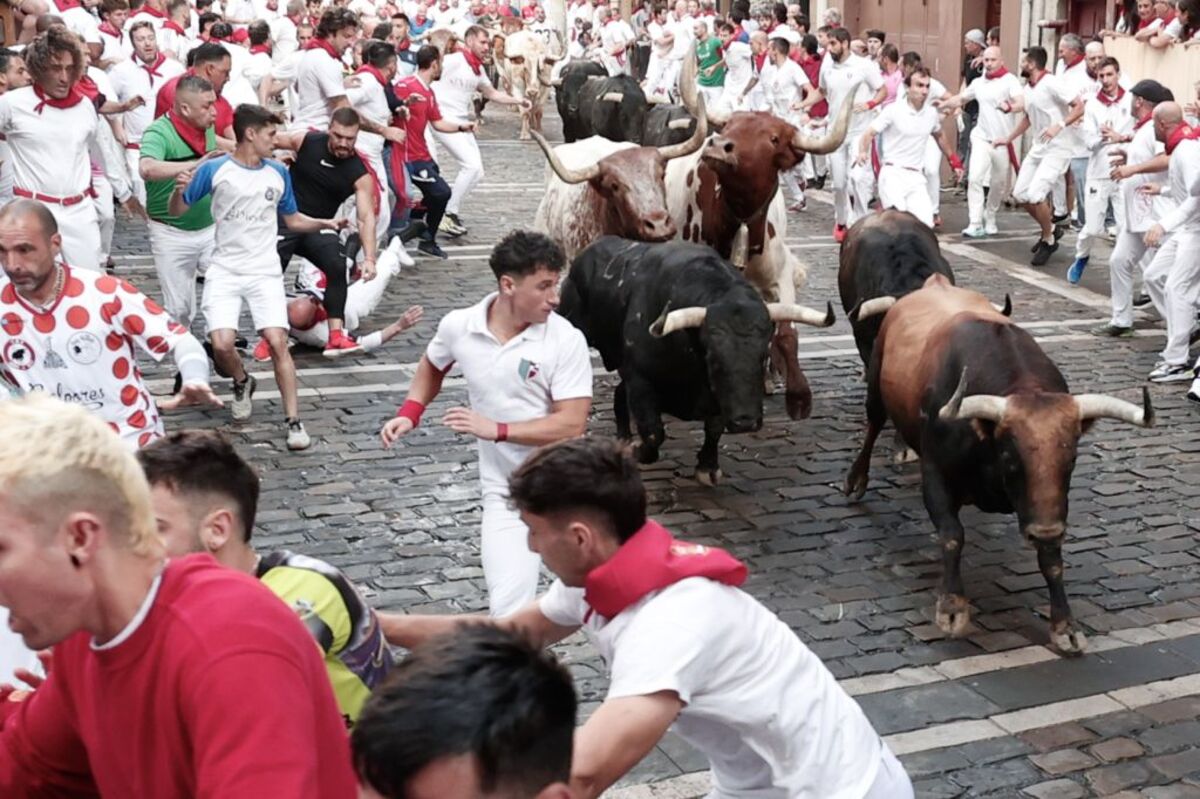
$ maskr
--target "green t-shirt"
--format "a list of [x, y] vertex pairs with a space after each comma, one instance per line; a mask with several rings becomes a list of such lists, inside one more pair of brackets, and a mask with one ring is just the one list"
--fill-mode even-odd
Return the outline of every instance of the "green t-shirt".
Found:
[[[182, 216], [175, 217], [168, 214], [169, 199], [174, 188], [174, 179], [146, 181], [147, 211], [150, 217], [159, 222], [187, 231], [201, 230], [213, 224], [210, 208], [211, 196], [207, 195], [189, 208]], [[170, 162], [191, 161], [198, 158], [195, 152], [177, 133], [170, 119], [164, 114], [145, 129], [140, 146], [140, 157]], [[214, 129], [210, 126], [206, 132], [206, 149], [210, 151], [217, 148]]]
[[725, 77], [725, 67], [716, 70], [710, 75], [705, 75], [704, 71], [707, 67], [715, 65], [722, 59], [720, 39], [710, 35], [702, 42], [697, 42], [696, 49], [699, 71], [698, 82], [700, 86], [713, 87], [723, 86]]

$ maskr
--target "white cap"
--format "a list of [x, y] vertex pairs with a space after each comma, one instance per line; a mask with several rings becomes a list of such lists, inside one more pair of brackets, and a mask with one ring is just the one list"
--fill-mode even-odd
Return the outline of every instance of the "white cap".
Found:
[[971, 29], [964, 35], [964, 40], [972, 42], [980, 46], [986, 46], [986, 38], [984, 32], [979, 29]]

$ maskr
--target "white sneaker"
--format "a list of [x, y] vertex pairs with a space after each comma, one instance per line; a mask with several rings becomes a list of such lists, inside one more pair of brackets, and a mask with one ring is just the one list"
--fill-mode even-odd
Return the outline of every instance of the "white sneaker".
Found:
[[1159, 363], [1150, 373], [1147, 379], [1151, 382], [1161, 383], [1172, 382], [1180, 382], [1192, 379], [1194, 376], [1192, 368], [1186, 364], [1177, 364]]
[[988, 236], [993, 236], [998, 234], [999, 232], [997, 224], [993, 221], [986, 221], [984, 227], [985, 231]]
[[988, 234], [985, 228], [980, 226], [973, 225], [966, 228], [962, 231], [962, 236], [969, 238], [985, 238]]
[[239, 384], [235, 383], [233, 387], [233, 400], [231, 404], [231, 416], [234, 421], [247, 421], [252, 415], [252, 399], [256, 386], [256, 380], [252, 375], [248, 375], [245, 383]]
[[[400, 266], [411, 266], [415, 265], [415, 261], [412, 257], [406, 250], [403, 243], [397, 235], [387, 247], [387, 251], [391, 252], [395, 257]], [[393, 275], [399, 274], [399, 268], [394, 270]]]
[[298, 419], [294, 419], [287, 422], [287, 448], [292, 451], [304, 450], [310, 447], [311, 441], [309, 434], [305, 430], [302, 423]]

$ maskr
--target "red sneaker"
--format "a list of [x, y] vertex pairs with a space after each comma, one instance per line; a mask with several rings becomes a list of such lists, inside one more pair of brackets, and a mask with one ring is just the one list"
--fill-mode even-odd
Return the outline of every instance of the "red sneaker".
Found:
[[837, 243], [841, 243], [845, 240], [847, 228], [843, 225], [835, 225], [833, 229], [833, 237]]
[[272, 358], [269, 344], [265, 338], [260, 338], [254, 348], [252, 355], [253, 359], [258, 362], [269, 362]]
[[323, 352], [325, 358], [338, 358], [363, 351], [361, 344], [342, 329], [331, 330], [329, 340]]

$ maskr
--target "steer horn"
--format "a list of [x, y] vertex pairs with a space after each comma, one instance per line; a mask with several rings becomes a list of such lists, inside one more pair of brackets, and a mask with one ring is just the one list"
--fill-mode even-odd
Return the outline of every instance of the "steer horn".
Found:
[[1154, 427], [1156, 419], [1148, 388], [1143, 387], [1143, 402], [1140, 408], [1132, 403], [1102, 394], [1082, 394], [1075, 397], [1081, 420], [1104, 418], [1116, 419], [1147, 428]]
[[1012, 303], [1010, 295], [1006, 293], [1003, 306], [993, 303], [993, 308], [1005, 317], [1010, 317], [1012, 313], [1013, 309]]
[[964, 367], [957, 387], [951, 398], [938, 412], [938, 418], [945, 421], [978, 418], [998, 423], [1004, 415], [1007, 402], [1006, 397], [995, 395], [973, 395], [965, 398], [967, 379], [967, 368]]
[[792, 145], [794, 149], [817, 155], [829, 154], [841, 146], [846, 137], [854, 104], [853, 98], [861, 81], [856, 81], [849, 91], [833, 126], [824, 137], [817, 138], [805, 136], [798, 128], [793, 136]]
[[697, 107], [698, 87], [698, 66], [694, 38], [684, 58], [678, 79], [678, 87], [681, 103], [691, 114], [699, 119], [703, 117], [703, 111]]
[[811, 308], [796, 304], [770, 303], [766, 305], [771, 320], [775, 322], [795, 322], [816, 327], [831, 327], [836, 320], [831, 302], [827, 302], [827, 310], [823, 313]]
[[656, 338], [662, 337], [682, 329], [698, 327], [702, 325], [706, 316], [706, 307], [688, 307], [670, 311], [665, 308], [663, 312], [649, 328], [650, 334]]
[[564, 183], [571, 184], [583, 183], [592, 179], [599, 174], [599, 164], [595, 163], [580, 169], [571, 169], [564, 165], [551, 146], [545, 139], [543, 135], [536, 131], [531, 131], [532, 136], [541, 148], [553, 170]]
[[696, 128], [688, 139], [681, 143], [657, 147], [657, 151], [662, 158], [668, 160], [693, 154], [702, 147], [708, 132], [705, 111], [705, 99], [701, 96], [697, 96], [698, 113], [694, 114], [696, 121]]
[[885, 313], [898, 302], [896, 297], [886, 295], [867, 300], [861, 301], [849, 312], [848, 317], [851, 322], [857, 322], [869, 317]]
[[623, 101], [624, 96], [623, 92], [608, 92], [601, 96], [600, 101], [609, 102], [619, 103]]

